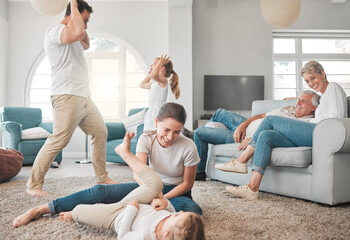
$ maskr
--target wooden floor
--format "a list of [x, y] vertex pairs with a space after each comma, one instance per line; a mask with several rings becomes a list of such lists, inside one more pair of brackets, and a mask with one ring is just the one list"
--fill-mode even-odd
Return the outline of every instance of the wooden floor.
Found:
[[[61, 163], [58, 168], [50, 168], [45, 178], [55, 178], [76, 177], [80, 177], [95, 176], [92, 164], [91, 163], [87, 164], [79, 164], [74, 162], [81, 159], [63, 159]], [[107, 163], [106, 166], [108, 173], [113, 180], [113, 176], [117, 176], [118, 172], [122, 171], [123, 172], [132, 172], [128, 166], [116, 163]], [[18, 175], [10, 181], [17, 180], [27, 180], [29, 177], [31, 172], [32, 166], [23, 166], [21, 170]]]

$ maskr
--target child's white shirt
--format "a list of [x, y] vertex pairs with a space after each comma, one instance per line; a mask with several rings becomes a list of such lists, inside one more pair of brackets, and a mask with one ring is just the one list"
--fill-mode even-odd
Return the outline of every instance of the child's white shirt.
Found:
[[155, 229], [159, 222], [173, 213], [171, 212], [176, 212], [173, 206], [169, 200], [166, 209], [156, 211], [151, 205], [147, 204], [139, 204], [139, 209], [131, 205], [127, 205], [125, 209], [118, 215], [115, 221], [115, 229], [117, 233], [117, 239], [120, 240], [156, 240]]

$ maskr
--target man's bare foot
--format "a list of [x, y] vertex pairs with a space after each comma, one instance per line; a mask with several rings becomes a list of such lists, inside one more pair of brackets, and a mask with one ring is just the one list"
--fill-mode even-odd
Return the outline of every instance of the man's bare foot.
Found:
[[101, 182], [96, 183], [98, 184], [108, 185], [113, 184], [118, 184], [118, 182], [116, 182], [113, 180], [109, 178], [110, 179], [105, 180], [107, 181]]
[[30, 222], [31, 220], [36, 219], [50, 212], [48, 204], [44, 204], [37, 207], [35, 207], [29, 210], [23, 214], [17, 217], [13, 220], [13, 225], [14, 227], [18, 227], [22, 225], [24, 225]]
[[129, 152], [130, 152], [130, 147], [131, 139], [134, 137], [135, 133], [126, 132], [125, 136], [122, 143], [118, 145], [115, 149], [115, 152], [121, 156], [121, 157], [125, 154]]
[[63, 212], [59, 213], [59, 218], [58, 216], [59, 220], [69, 221], [72, 220], [72, 211], [68, 211], [70, 212]]
[[49, 194], [40, 188], [35, 189], [31, 189], [27, 188], [25, 192], [29, 195], [34, 196], [45, 196], [49, 195]]

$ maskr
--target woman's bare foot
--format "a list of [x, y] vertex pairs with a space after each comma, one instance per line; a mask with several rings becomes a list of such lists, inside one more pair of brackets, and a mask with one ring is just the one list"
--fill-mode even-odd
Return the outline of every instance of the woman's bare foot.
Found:
[[72, 220], [72, 211], [68, 211], [70, 212], [62, 212], [60, 213], [58, 218], [60, 219], [58, 220], [68, 221]]
[[22, 225], [24, 225], [30, 222], [31, 220], [36, 219], [44, 215], [45, 214], [50, 213], [48, 204], [44, 204], [37, 207], [35, 207], [29, 210], [23, 214], [17, 217], [13, 220], [13, 225], [14, 227], [18, 227]]
[[25, 192], [29, 195], [34, 196], [45, 196], [49, 195], [49, 194], [40, 188], [35, 189], [31, 189], [27, 188]]
[[135, 133], [126, 132], [125, 136], [122, 143], [118, 145], [115, 149], [115, 152], [121, 156], [121, 157], [125, 154], [130, 152], [130, 147], [131, 139], [134, 137]]

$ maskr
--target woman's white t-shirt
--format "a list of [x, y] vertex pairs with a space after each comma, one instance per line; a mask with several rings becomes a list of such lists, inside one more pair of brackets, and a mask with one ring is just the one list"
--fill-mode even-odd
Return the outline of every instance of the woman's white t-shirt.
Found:
[[179, 136], [171, 146], [167, 148], [163, 148], [158, 142], [156, 138], [156, 134], [147, 134], [143, 133], [140, 137], [137, 143], [136, 152], [142, 152], [148, 154], [149, 158], [149, 165], [154, 171], [158, 173], [162, 180], [166, 184], [177, 185], [183, 182], [184, 167], [194, 166], [197, 165], [200, 161], [196, 146], [192, 140], [186, 137], [181, 134]]
[[321, 97], [320, 99], [320, 103], [317, 108], [315, 112], [315, 118], [310, 120], [310, 122], [315, 123], [317, 123], [324, 119], [329, 118], [347, 118], [347, 99], [346, 94], [343, 89], [340, 85], [334, 82], [330, 82], [332, 83], [329, 83], [325, 92]]

